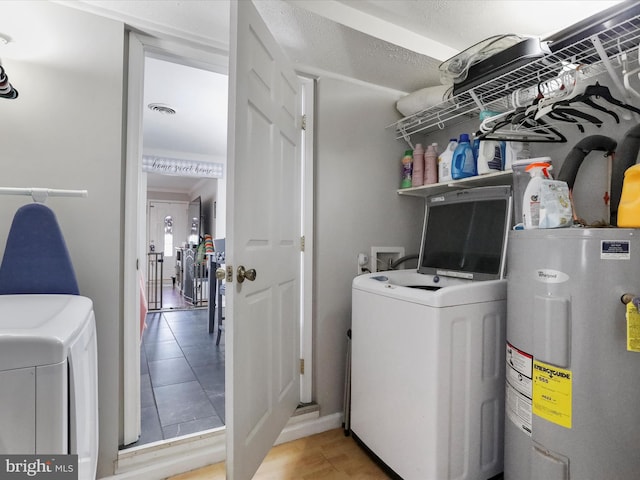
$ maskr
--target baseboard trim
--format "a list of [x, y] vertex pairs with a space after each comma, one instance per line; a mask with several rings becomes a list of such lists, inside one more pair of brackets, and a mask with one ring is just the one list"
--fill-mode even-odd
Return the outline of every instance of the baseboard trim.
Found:
[[[115, 475], [101, 478], [112, 480], [160, 480], [168, 477], [216, 463], [224, 461], [226, 457], [226, 441], [225, 428], [214, 430], [188, 436], [169, 442], [159, 442], [126, 450], [120, 452], [116, 462]], [[276, 441], [276, 445], [337, 428], [341, 427], [342, 417], [341, 412], [320, 417], [318, 411], [292, 416]]]

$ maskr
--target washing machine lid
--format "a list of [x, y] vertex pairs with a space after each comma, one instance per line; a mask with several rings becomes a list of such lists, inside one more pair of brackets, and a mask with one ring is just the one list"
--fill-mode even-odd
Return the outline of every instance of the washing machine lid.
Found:
[[418, 273], [443, 277], [452, 277], [470, 280], [495, 280], [505, 278], [506, 250], [508, 234], [511, 228], [511, 186], [490, 186], [452, 191], [432, 196], [427, 198], [421, 248], [419, 258]]
[[85, 297], [74, 295], [0, 295], [0, 371], [5, 370], [55, 364], [66, 361], [69, 348], [87, 323], [94, 320], [92, 301]]
[[498, 280], [474, 281], [452, 277], [444, 277], [434, 280], [436, 276], [417, 273], [416, 271], [407, 269], [366, 274], [355, 277], [352, 283], [352, 290], [359, 290], [374, 294], [391, 298], [395, 301], [401, 301], [419, 304], [429, 307], [440, 308], [506, 300], [506, 280], [502, 279]]

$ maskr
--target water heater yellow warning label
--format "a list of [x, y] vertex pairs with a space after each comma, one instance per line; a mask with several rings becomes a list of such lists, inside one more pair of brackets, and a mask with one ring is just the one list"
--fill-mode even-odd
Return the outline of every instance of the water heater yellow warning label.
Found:
[[640, 352], [640, 313], [633, 303], [629, 302], [626, 309], [627, 329], [627, 350], [629, 351]]
[[572, 414], [572, 371], [563, 369], [535, 360], [533, 361], [533, 382], [532, 409], [534, 414], [553, 423], [560, 425], [567, 428], [571, 428]]

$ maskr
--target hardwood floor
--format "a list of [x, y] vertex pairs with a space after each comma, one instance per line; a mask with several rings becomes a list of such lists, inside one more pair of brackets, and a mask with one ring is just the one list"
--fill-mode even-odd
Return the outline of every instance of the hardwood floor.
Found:
[[[387, 480], [391, 478], [370, 458], [351, 436], [345, 436], [342, 429], [332, 430], [273, 447], [255, 475], [253, 480], [342, 480], [346, 479], [375, 480]], [[225, 463], [219, 463], [173, 477], [169, 480], [225, 480]]]

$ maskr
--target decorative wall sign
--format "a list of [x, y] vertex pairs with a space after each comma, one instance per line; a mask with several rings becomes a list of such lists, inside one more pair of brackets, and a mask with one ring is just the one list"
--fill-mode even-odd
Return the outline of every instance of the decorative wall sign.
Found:
[[165, 175], [182, 176], [209, 178], [223, 178], [224, 165], [221, 163], [215, 163], [199, 161], [177, 159], [164, 157], [152, 156], [143, 156], [143, 161], [142, 170], [145, 172]]

